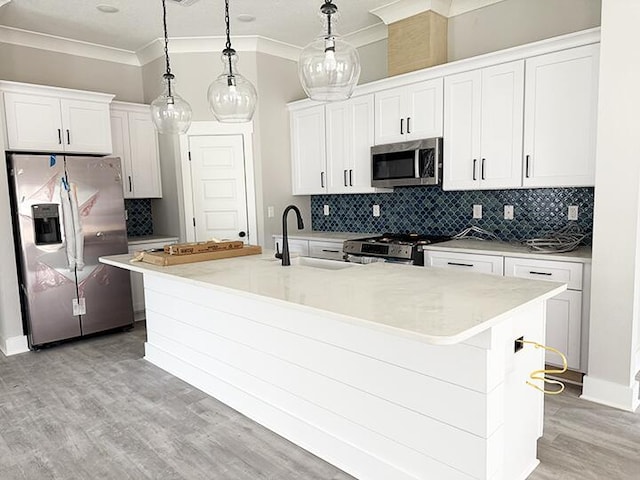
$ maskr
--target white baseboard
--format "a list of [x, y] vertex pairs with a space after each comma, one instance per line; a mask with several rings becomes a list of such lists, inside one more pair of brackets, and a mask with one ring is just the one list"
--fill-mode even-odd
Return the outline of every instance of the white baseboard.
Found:
[[29, 350], [27, 337], [24, 335], [20, 336], [10, 337], [6, 339], [0, 337], [0, 350], [5, 356], [9, 356], [22, 353], [28, 352]]
[[639, 394], [639, 382], [635, 381], [630, 385], [623, 385], [586, 375], [583, 380], [583, 392], [580, 398], [586, 400], [616, 408], [631, 412], [635, 412], [640, 405]]

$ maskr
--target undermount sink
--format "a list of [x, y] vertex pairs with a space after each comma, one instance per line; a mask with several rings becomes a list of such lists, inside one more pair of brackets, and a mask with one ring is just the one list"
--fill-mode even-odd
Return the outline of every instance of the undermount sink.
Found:
[[[328, 270], [340, 270], [357, 266], [360, 264], [346, 262], [335, 260], [321, 259], [317, 258], [296, 256], [297, 257], [291, 257], [291, 266], [301, 266], [310, 267]], [[272, 259], [279, 263], [279, 259]]]

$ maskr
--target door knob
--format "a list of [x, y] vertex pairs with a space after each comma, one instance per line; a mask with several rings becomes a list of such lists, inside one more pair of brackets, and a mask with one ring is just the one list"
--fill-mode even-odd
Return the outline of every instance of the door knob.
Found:
[[244, 238], [246, 236], [246, 232], [242, 231], [240, 231], [239, 234], [238, 234], [240, 238]]

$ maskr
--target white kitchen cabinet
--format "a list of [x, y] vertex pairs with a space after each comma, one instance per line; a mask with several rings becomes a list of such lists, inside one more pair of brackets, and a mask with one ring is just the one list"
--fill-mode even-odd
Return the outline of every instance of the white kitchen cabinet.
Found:
[[291, 115], [293, 195], [325, 194], [372, 193], [390, 191], [390, 189], [379, 189], [371, 186], [371, 158], [370, 149], [373, 143], [374, 121], [374, 104], [373, 95], [365, 95], [344, 101], [292, 111]]
[[8, 148], [17, 151], [38, 151], [68, 153], [111, 154], [111, 131], [109, 117], [109, 104], [113, 96], [104, 94], [8, 82], [0, 82], [0, 88], [4, 93], [4, 104], [7, 132]]
[[444, 77], [444, 163], [443, 190], [459, 190], [512, 188], [521, 186], [524, 73], [524, 60], [512, 62]]
[[292, 184], [292, 195], [309, 195], [326, 193], [327, 177], [326, 166], [325, 127], [325, 105], [317, 105], [306, 109], [292, 111], [290, 123], [291, 129]]
[[425, 266], [432, 267], [453, 269], [471, 272], [498, 275], [502, 276], [503, 272], [504, 258], [499, 255], [482, 255], [456, 252], [424, 251], [424, 260]]
[[[583, 317], [582, 313], [583, 291], [583, 264], [571, 262], [540, 260], [525, 258], [505, 258], [505, 276], [509, 276], [566, 283], [568, 290], [548, 301], [547, 306], [547, 322], [545, 344], [558, 350], [566, 355], [569, 368], [581, 370], [581, 342]], [[562, 365], [561, 358], [555, 354], [547, 352], [546, 357], [546, 363], [554, 365]]]
[[429, 80], [375, 93], [375, 141], [376, 145], [443, 136], [443, 82], [442, 78]]
[[[295, 239], [288, 238], [288, 245], [290, 254], [294, 253], [300, 256], [309, 256], [309, 240]], [[282, 254], [282, 236], [274, 236], [274, 249]]]
[[374, 99], [372, 94], [340, 102], [331, 103], [326, 105], [326, 137], [327, 159], [327, 193], [372, 193], [382, 191], [371, 186], [371, 148], [373, 144], [374, 130]]
[[121, 157], [122, 163], [124, 198], [162, 198], [161, 176], [157, 133], [151, 119], [150, 106], [123, 102], [113, 102], [111, 106], [111, 124], [113, 147], [113, 155]]
[[593, 44], [538, 56], [526, 59], [524, 137], [524, 152], [525, 162], [523, 187], [594, 186], [595, 171], [599, 51], [599, 44]]

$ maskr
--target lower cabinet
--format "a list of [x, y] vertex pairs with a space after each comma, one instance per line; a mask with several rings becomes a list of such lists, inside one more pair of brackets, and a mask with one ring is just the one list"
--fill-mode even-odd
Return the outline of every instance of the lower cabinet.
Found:
[[[302, 256], [341, 261], [343, 261], [343, 241], [339, 240], [334, 241], [324, 240], [310, 240], [296, 239], [288, 238], [288, 244], [290, 253], [295, 253]], [[282, 236], [274, 235], [274, 247], [282, 253]]]
[[[552, 347], [565, 354], [570, 369], [586, 373], [587, 345], [588, 306], [588, 289], [590, 284], [589, 271], [582, 263], [491, 255], [461, 253], [453, 251], [425, 251], [425, 266], [447, 268], [475, 272], [547, 281], [553, 281], [567, 284], [568, 290], [548, 300], [545, 345]], [[549, 351], [546, 356], [546, 364], [562, 366], [561, 357]]]
[[[134, 320], [139, 321], [145, 319], [145, 302], [144, 291], [143, 274], [135, 272], [130, 272], [130, 278], [134, 316]], [[140, 251], [161, 248], [168, 244], [173, 244], [177, 242], [177, 239], [168, 241], [130, 244], [127, 251], [131, 254]]]

